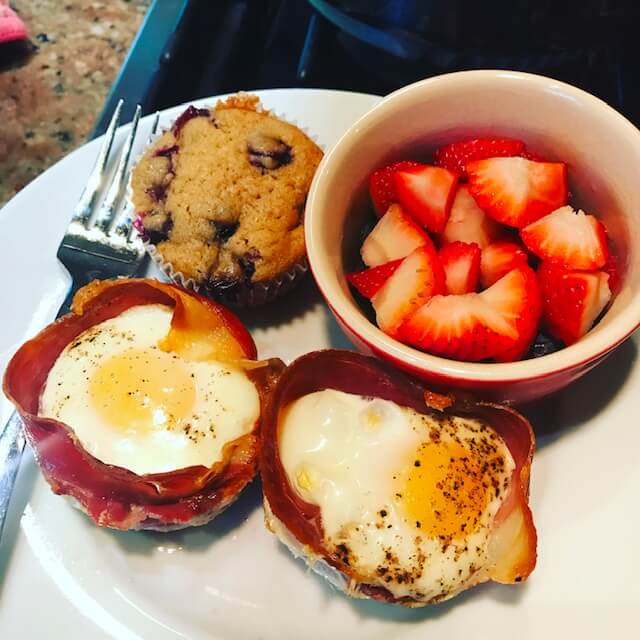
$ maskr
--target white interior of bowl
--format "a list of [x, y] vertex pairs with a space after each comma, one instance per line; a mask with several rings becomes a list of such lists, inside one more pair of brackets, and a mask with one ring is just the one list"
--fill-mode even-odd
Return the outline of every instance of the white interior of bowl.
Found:
[[[640, 131], [604, 102], [572, 86], [541, 76], [503, 71], [470, 71], [435, 77], [404, 88], [388, 96], [350, 128], [321, 163], [310, 190], [305, 219], [307, 249], [314, 276], [333, 309], [354, 332], [379, 349], [418, 368], [471, 380], [513, 380], [544, 375], [589, 359], [605, 351], [629, 334], [640, 323]], [[491, 134], [521, 138], [533, 150], [550, 159], [561, 159], [569, 164], [570, 187], [578, 202], [605, 222], [614, 251], [620, 260], [623, 279], [621, 290], [603, 319], [579, 343], [542, 358], [506, 364], [480, 364], [457, 362], [425, 354], [389, 338], [365, 317], [351, 295], [344, 273], [359, 250], [359, 235], [366, 211], [368, 177], [373, 170], [395, 160], [428, 158], [437, 145], [465, 137]]]

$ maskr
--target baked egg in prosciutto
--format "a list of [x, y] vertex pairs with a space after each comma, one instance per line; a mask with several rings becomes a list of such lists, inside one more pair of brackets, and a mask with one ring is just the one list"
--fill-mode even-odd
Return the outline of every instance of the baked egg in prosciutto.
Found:
[[222, 459], [223, 445], [251, 432], [260, 415], [260, 401], [258, 391], [241, 368], [214, 360], [192, 361], [159, 346], [170, 329], [172, 308], [161, 303], [135, 306], [84, 331], [62, 351], [50, 371], [41, 395], [39, 416], [58, 420], [70, 426], [84, 449], [103, 462], [126, 468], [138, 474], [159, 473], [196, 465], [209, 466]]
[[378, 361], [352, 352], [324, 351], [303, 356], [287, 368], [271, 397], [265, 416], [261, 465], [267, 525], [293, 552], [347, 594], [416, 607], [442, 601], [488, 579], [506, 583], [524, 581], [536, 565], [536, 534], [528, 504], [529, 473], [534, 446], [533, 432], [526, 419], [509, 407], [437, 395]]
[[54, 323], [20, 348], [7, 367], [3, 388], [24, 419], [25, 432], [45, 476], [55, 492], [69, 495], [100, 525], [123, 529], [173, 529], [206, 523], [232, 502], [256, 473], [259, 444], [258, 433], [264, 401], [284, 365], [278, 361], [256, 362], [256, 350], [252, 339], [236, 317], [223, 307], [184, 289], [150, 280], [122, 280], [94, 282], [78, 292], [71, 313]]

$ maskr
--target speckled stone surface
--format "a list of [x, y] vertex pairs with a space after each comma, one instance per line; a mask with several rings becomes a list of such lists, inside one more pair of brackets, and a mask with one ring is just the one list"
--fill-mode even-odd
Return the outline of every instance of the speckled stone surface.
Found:
[[32, 41], [39, 48], [24, 66], [0, 72], [0, 206], [44, 170], [83, 142], [91, 130], [130, 45], [150, 4], [150, 0], [106, 0], [102, 2], [82, 0], [13, 0], [12, 5], [25, 23]]

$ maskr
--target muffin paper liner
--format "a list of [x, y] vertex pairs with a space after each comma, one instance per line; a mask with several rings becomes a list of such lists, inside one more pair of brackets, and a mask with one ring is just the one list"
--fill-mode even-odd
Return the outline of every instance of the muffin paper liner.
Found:
[[[268, 303], [292, 290], [304, 277], [310, 269], [306, 255], [288, 270], [269, 280], [254, 282], [239, 282], [226, 289], [216, 286], [214, 282], [198, 282], [175, 269], [173, 265], [164, 259], [155, 245], [143, 236], [142, 240], [145, 248], [154, 263], [170, 281], [229, 306], [238, 308], [256, 306]], [[296, 127], [303, 132], [325, 152], [325, 146], [319, 142], [318, 138], [295, 120], [273, 110], [264, 108], [259, 102], [257, 112], [268, 112], [275, 117]], [[166, 129], [160, 129], [154, 134], [150, 135], [144, 147], [132, 162], [131, 168], [138, 163], [147, 149], [152, 145], [165, 133]], [[137, 215], [133, 206], [131, 179], [132, 172], [130, 172], [127, 188], [127, 212], [133, 222]], [[214, 104], [207, 108], [214, 108]], [[133, 233], [138, 233], [136, 228]]]
[[252, 283], [240, 282], [228, 290], [220, 289], [207, 282], [199, 283], [176, 270], [170, 262], [164, 260], [155, 245], [143, 239], [145, 248], [158, 268], [173, 282], [229, 306], [236, 307], [256, 306], [270, 302], [280, 296], [294, 288], [309, 270], [306, 255], [301, 262], [296, 264], [290, 269], [277, 277], [266, 281]]

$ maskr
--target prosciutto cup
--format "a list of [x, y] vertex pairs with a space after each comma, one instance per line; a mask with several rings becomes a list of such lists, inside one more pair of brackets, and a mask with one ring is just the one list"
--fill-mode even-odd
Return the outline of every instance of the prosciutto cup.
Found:
[[77, 292], [71, 312], [47, 327], [18, 350], [8, 365], [4, 378], [3, 390], [16, 407], [23, 420], [26, 437], [45, 478], [55, 493], [68, 496], [98, 525], [122, 530], [137, 529], [169, 530], [207, 523], [234, 501], [256, 473], [259, 448], [260, 417], [250, 432], [224, 445], [222, 459], [209, 467], [193, 466], [168, 472], [139, 475], [128, 469], [104, 463], [86, 452], [70, 426], [38, 415], [40, 398], [50, 370], [63, 349], [84, 331], [137, 305], [162, 304], [173, 308], [171, 329], [166, 338], [172, 352], [180, 352], [203, 359], [220, 356], [222, 360], [232, 360], [243, 369], [258, 391], [262, 410], [269, 394], [284, 367], [278, 359], [256, 362], [256, 348], [251, 337], [235, 315], [210, 300], [176, 286], [143, 279], [121, 279], [91, 283]]
[[[461, 589], [429, 599], [403, 596], [399, 598], [382, 578], [382, 571], [368, 575], [356, 570], [344, 553], [337, 553], [328, 548], [320, 506], [305, 501], [290, 481], [281, 458], [279, 447], [282, 426], [287, 409], [295, 400], [315, 392], [331, 389], [368, 398], [387, 400], [440, 420], [455, 416], [475, 419], [491, 426], [510, 452], [514, 465], [508, 488], [492, 521], [488, 549], [488, 565], [478, 572], [464, 588], [489, 580], [501, 583], [515, 583], [526, 579], [535, 567], [537, 536], [528, 502], [530, 469], [535, 446], [531, 425], [523, 416], [508, 406], [473, 399], [433, 393], [421, 382], [412, 380], [378, 360], [348, 351], [329, 350], [310, 353], [293, 362], [283, 374], [269, 400], [263, 419], [260, 469], [264, 494], [266, 525], [298, 557], [303, 557], [310, 567], [348, 595], [415, 607], [441, 601], [459, 593]], [[306, 429], [304, 423], [287, 428]]]

